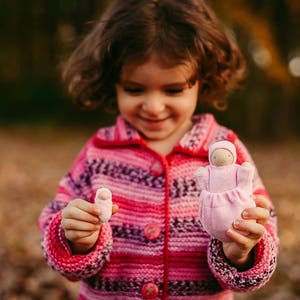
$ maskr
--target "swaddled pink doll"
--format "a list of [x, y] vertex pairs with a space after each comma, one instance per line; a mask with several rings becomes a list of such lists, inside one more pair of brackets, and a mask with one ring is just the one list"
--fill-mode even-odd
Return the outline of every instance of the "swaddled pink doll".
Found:
[[231, 228], [234, 220], [241, 218], [241, 213], [245, 208], [255, 207], [255, 203], [252, 197], [252, 184], [254, 173], [254, 168], [250, 163], [246, 162], [241, 165], [236, 164], [236, 150], [234, 145], [228, 141], [220, 141], [213, 144], [209, 147], [209, 160], [210, 164], [208, 166], [199, 168], [196, 173], [197, 182], [202, 191], [201, 192], [199, 202], [199, 216], [204, 229], [212, 236], [224, 242], [230, 241], [230, 238], [226, 236], [226, 231]]

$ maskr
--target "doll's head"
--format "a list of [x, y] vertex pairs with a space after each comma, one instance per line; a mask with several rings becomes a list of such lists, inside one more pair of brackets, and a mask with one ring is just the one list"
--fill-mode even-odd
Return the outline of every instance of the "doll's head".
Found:
[[238, 82], [243, 78], [245, 67], [245, 62], [240, 51], [234, 41], [220, 24], [214, 13], [204, 0], [115, 0], [110, 2], [109, 6], [95, 26], [74, 52], [65, 66], [63, 76], [68, 84], [70, 92], [76, 102], [86, 108], [92, 108], [102, 104], [106, 106], [115, 101], [116, 96], [115, 87], [119, 80], [122, 69], [125, 64], [143, 64], [153, 55], [158, 55], [162, 63], [169, 67], [187, 63], [193, 67], [195, 76], [190, 84], [194, 84], [198, 79], [201, 83], [198, 99], [212, 105], [216, 103], [216, 99], [224, 98], [228, 91], [238, 86]]
[[236, 161], [236, 151], [235, 147], [231, 142], [227, 141], [220, 141], [213, 144], [209, 147], [209, 161], [211, 165], [219, 167], [221, 166], [225, 166], [234, 164]]

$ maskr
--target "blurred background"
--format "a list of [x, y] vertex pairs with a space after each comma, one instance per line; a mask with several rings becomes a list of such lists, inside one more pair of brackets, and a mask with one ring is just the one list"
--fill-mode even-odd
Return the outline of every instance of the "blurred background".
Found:
[[[60, 65], [85, 34], [90, 30], [107, 1], [95, 0], [29, 0], [25, 1], [11, 0], [0, 0], [0, 93], [1, 97], [0, 116], [0, 235], [0, 299], [76, 299], [77, 284], [67, 282], [47, 266], [42, 257], [40, 247], [40, 235], [36, 225], [40, 211], [53, 197], [59, 180], [64, 175], [83, 144], [98, 127], [114, 122], [115, 115], [109, 115], [101, 108], [95, 111], [81, 111], [72, 103], [60, 78]], [[300, 0], [233, 0], [221, 1], [213, 0], [212, 4], [223, 22], [236, 37], [248, 62], [249, 72], [244, 88], [229, 97], [228, 110], [216, 113], [216, 119], [235, 130], [249, 147], [265, 184], [277, 208], [281, 246], [278, 267], [269, 284], [259, 291], [245, 295], [237, 295], [235, 299], [300, 299], [300, 265], [299, 238], [296, 233], [299, 226], [300, 198], [299, 186], [300, 170], [299, 156], [300, 144]]]

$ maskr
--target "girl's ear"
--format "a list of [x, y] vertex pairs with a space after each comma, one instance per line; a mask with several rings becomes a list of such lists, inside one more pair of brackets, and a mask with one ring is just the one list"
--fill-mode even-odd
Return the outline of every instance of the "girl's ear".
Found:
[[214, 99], [212, 103], [213, 107], [219, 111], [224, 111], [228, 108], [228, 104], [226, 100], [227, 99]]

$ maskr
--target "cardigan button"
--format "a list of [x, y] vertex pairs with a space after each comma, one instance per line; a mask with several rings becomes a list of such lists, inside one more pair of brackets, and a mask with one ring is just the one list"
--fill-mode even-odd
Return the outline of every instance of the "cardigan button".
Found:
[[160, 236], [161, 230], [159, 225], [155, 223], [149, 223], [151, 224], [147, 224], [144, 229], [144, 235], [148, 240], [152, 241], [156, 239]]
[[156, 162], [152, 165], [151, 170], [151, 172], [153, 176], [159, 176], [163, 174], [164, 173], [164, 169], [162, 165], [160, 164], [162, 163]]
[[143, 285], [142, 290], [142, 295], [144, 299], [154, 299], [158, 296], [159, 292], [158, 286], [156, 284], [152, 283], [147, 283]]

